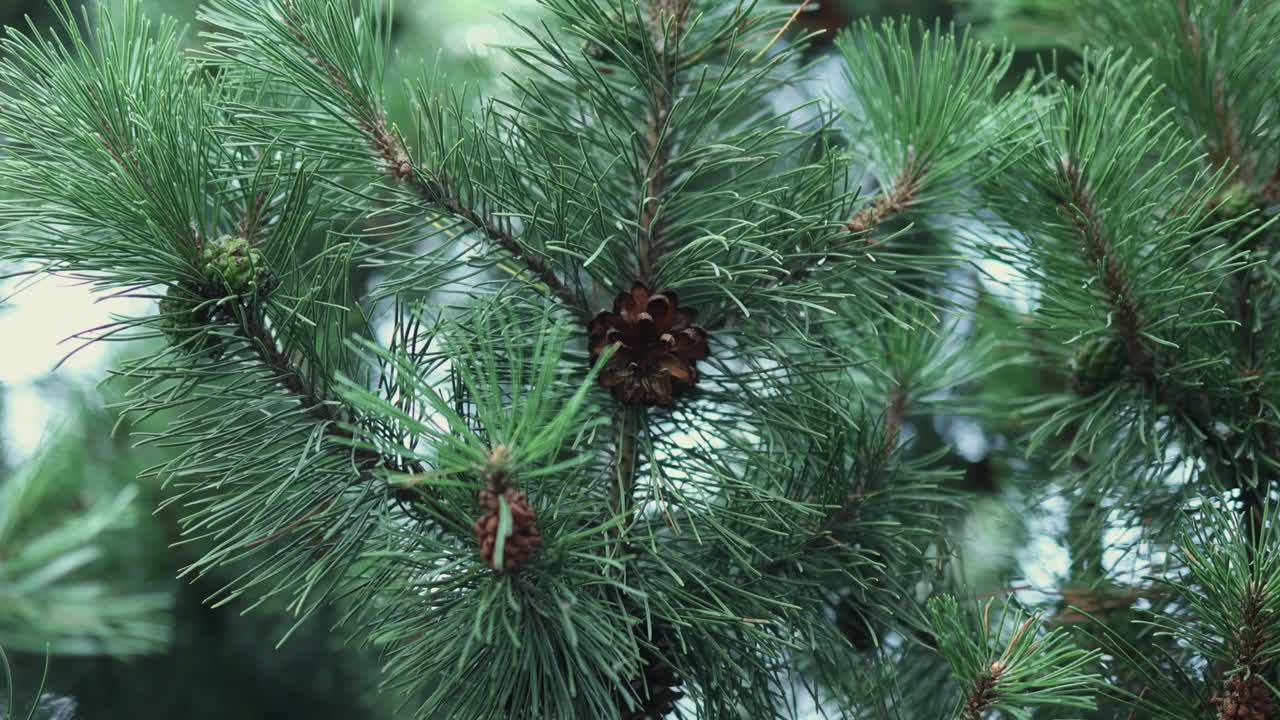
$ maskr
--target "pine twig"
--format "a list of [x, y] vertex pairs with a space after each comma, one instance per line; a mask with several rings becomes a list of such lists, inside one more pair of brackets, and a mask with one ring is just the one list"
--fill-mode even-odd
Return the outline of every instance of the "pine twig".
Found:
[[1209, 404], [1200, 398], [1175, 391], [1160, 379], [1161, 365], [1159, 358], [1152, 352], [1142, 334], [1148, 323], [1143, 310], [1134, 297], [1129, 280], [1112, 253], [1111, 240], [1104, 232], [1101, 219], [1083, 179], [1070, 159], [1063, 159], [1061, 167], [1070, 197], [1059, 205], [1060, 212], [1075, 226], [1082, 242], [1081, 250], [1085, 259], [1095, 267], [1099, 274], [1106, 302], [1114, 319], [1113, 326], [1126, 350], [1129, 366], [1160, 401], [1169, 407], [1173, 418], [1188, 425], [1193, 433], [1208, 442], [1207, 453], [1210, 460], [1239, 477], [1239, 464], [1232, 461], [1233, 453], [1215, 429], [1213, 420], [1202, 408]]
[[[910, 156], [907, 163], [891, 183], [854, 214], [844, 227], [852, 236], [861, 237], [869, 250], [879, 244], [873, 239], [874, 233], [881, 223], [907, 210], [918, 193], [923, 177], [923, 169], [917, 167]], [[816, 266], [831, 257], [827, 254], [820, 261], [807, 264], [803, 267], [789, 272], [778, 281], [778, 286], [792, 284], [808, 278]]]
[[638, 439], [640, 428], [640, 410], [636, 408], [620, 406], [621, 418], [617, 428], [618, 445], [613, 483], [610, 488], [609, 499], [609, 512], [614, 515], [625, 514], [628, 520], [618, 531], [620, 538], [629, 522], [632, 512], [632, 504], [637, 467]]
[[[679, 45], [683, 35], [691, 0], [650, 0], [648, 21], [650, 37], [661, 64], [660, 76], [648, 87], [650, 106], [641, 134], [644, 147], [641, 194], [642, 205], [637, 248], [638, 262], [637, 279], [652, 286], [657, 265], [670, 248], [661, 211], [663, 198], [669, 187], [669, 166], [672, 154], [671, 142], [666, 133], [677, 90], [677, 72], [680, 65]], [[669, 39], [675, 47], [667, 47]]]
[[[922, 173], [913, 168], [913, 164], [909, 163], [896, 178], [893, 183], [851, 218], [846, 227], [850, 232], [865, 233], [873, 231], [884, 221], [906, 210], [915, 197], [922, 179]], [[872, 244], [868, 237], [868, 245]]]

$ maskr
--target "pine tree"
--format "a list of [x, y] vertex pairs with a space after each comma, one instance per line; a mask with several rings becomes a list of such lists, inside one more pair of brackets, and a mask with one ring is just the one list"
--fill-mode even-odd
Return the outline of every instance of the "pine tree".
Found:
[[[1089, 0], [1082, 64], [1018, 79], [1009, 52], [948, 28], [893, 21], [860, 24], [839, 40], [851, 97], [788, 100], [807, 75], [803, 37], [787, 36], [802, 7], [707, 0], [542, 0], [551, 18], [508, 51], [521, 68], [497, 95], [481, 99], [426, 72], [406, 89], [415, 110], [409, 128], [392, 122], [385, 79], [391, 24], [378, 0], [209, 0], [202, 9], [203, 49], [188, 52], [174, 23], [147, 21], [137, 3], [83, 18], [58, 5], [59, 33], [10, 33], [0, 49], [0, 186], [18, 198], [4, 205], [3, 255], [118, 295], [153, 298], [156, 311], [85, 332], [85, 342], [163, 338], [165, 349], [126, 364], [131, 414], [174, 418], [143, 441], [176, 452], [145, 475], [163, 481], [200, 556], [187, 575], [233, 577], [211, 601], [252, 606], [282, 599], [301, 625], [337, 608], [339, 633], [383, 653], [385, 686], [417, 718], [796, 718], [806, 702], [845, 718], [1273, 717], [1277, 596], [1272, 478], [1280, 466], [1274, 376], [1280, 369], [1271, 204], [1279, 201], [1280, 6], [1246, 1]], [[946, 454], [915, 442], [933, 416], [979, 418], [1011, 439], [1000, 468], [1035, 494], [1065, 499], [1072, 574], [1055, 609], [1008, 592], [983, 599], [964, 583], [961, 479]], [[973, 268], [1014, 268], [1035, 311], [1020, 318], [973, 280]], [[994, 389], [1008, 373], [1034, 373], [1041, 382], [1015, 395]]]

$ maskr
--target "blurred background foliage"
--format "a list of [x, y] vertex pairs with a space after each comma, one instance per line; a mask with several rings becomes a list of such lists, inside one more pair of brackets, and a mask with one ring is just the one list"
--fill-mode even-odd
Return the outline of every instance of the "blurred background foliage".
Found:
[[[329, 631], [337, 617], [314, 618], [291, 633], [287, 643], [274, 647], [295, 625], [281, 608], [268, 605], [246, 614], [243, 601], [211, 607], [202, 602], [221, 585], [218, 576], [190, 582], [177, 576], [200, 552], [177, 542], [178, 509], [161, 506], [162, 489], [137, 480], [140, 470], [165, 459], [163, 449], [134, 449], [137, 434], [166, 419], [155, 416], [134, 427], [106, 409], [128, 389], [127, 379], [110, 376], [121, 355], [99, 347], [54, 370], [67, 346], [57, 346], [56, 329], [67, 335], [105, 321], [108, 308], [92, 304], [79, 287], [61, 286], [16, 294], [0, 312], [0, 384], [0, 645], [10, 652], [17, 673], [17, 698], [35, 698], [47, 649], [52, 658], [43, 716], [131, 720], [150, 718], [218, 719], [391, 718], [395, 713], [377, 693], [378, 658]], [[1028, 465], [1008, 442], [1007, 417], [975, 415], [910, 417], [911, 452], [925, 454], [951, 447], [944, 462], [960, 470], [973, 501], [958, 535], [967, 541], [960, 553], [965, 580], [979, 592], [1001, 592], [1012, 582], [1025, 582], [1024, 602], [1065, 606], [1063, 597], [1044, 596], [1033, 588], [1062, 588], [1094, 566], [1087, 549], [1058, 547], [1066, 504], [1046, 502], [1038, 515], [1023, 512], [1039, 492], [1051, 498], [1049, 470]], [[502, 94], [502, 74], [517, 71], [500, 49], [521, 39], [510, 19], [529, 24], [541, 18], [536, 0], [401, 0], [395, 4], [397, 54], [390, 71], [404, 82], [432, 75], [437, 88], [473, 86], [472, 95]], [[1019, 46], [1015, 75], [1033, 68], [1053, 53], [1070, 59], [1079, 41], [1069, 4], [1053, 0], [821, 0], [810, 3], [795, 32], [822, 30], [811, 51], [820, 82], [803, 92], [836, 92], [843, 85], [833, 63], [824, 63], [837, 31], [859, 18], [907, 15], [969, 27], [982, 38]], [[978, 271], [959, 281], [974, 288], [973, 336], [1021, 341], [1018, 299], [986, 293]], [[1025, 363], [991, 374], [983, 387], [961, 389], [999, 408], [1060, 376]], [[46, 0], [6, 0], [0, 4], [0, 22], [7, 27], [51, 22]], [[151, 10], [191, 22], [187, 43], [199, 44], [198, 0], [144, 0]], [[917, 233], [922, 248], [956, 230], [949, 227], [924, 227]], [[69, 546], [76, 562], [50, 568], [40, 558]], [[388, 109], [403, 127], [413, 127], [412, 108], [394, 104]], [[866, 625], [851, 617], [847, 625], [855, 646]], [[0, 286], [0, 300], [17, 288], [17, 279]]]

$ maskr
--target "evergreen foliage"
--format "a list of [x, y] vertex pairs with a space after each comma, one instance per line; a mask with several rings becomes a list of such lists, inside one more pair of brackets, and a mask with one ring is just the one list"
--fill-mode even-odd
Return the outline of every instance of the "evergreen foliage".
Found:
[[[298, 623], [281, 640], [335, 611], [337, 632], [382, 654], [385, 686], [408, 718], [795, 718], [805, 703], [848, 718], [1272, 717], [1278, 569], [1271, 480], [1280, 469], [1276, 265], [1271, 205], [1280, 201], [1275, 82], [1280, 82], [1280, 14], [1270, 2], [1086, 2], [1093, 42], [1079, 67], [1011, 78], [1012, 52], [940, 26], [863, 22], [839, 42], [852, 98], [796, 100], [786, 92], [805, 79], [804, 37], [785, 36], [803, 6], [709, 0], [542, 0], [550, 20], [524, 31], [507, 93], [481, 99], [429, 76], [408, 85], [413, 124], [394, 123], [387, 80], [392, 17], [378, 0], [209, 0], [202, 8], [203, 49], [188, 51], [174, 22], [148, 20], [137, 2], [83, 17], [58, 4], [58, 32], [10, 33], [0, 45], [0, 177], [3, 256], [87, 282], [104, 294], [153, 298], [159, 310], [84, 332], [84, 342], [165, 339], [163, 349], [124, 364], [130, 418], [169, 417], [137, 437], [174, 454], [142, 474], [164, 484], [197, 556], [186, 576], [225, 579], [212, 604], [283, 602]], [[1014, 478], [1047, 470], [1027, 497], [1065, 497], [1072, 568], [1062, 607], [1023, 611], [1016, 596], [977, 604], [964, 582], [961, 478], [946, 453], [915, 442], [930, 416], [983, 418], [1013, 441], [996, 451]], [[1013, 312], [973, 280], [975, 268], [1016, 268], [1034, 312], [990, 329]], [[989, 388], [1013, 372], [1040, 372], [1044, 381], [1009, 401]], [[1100, 617], [1119, 597], [1135, 618]]]

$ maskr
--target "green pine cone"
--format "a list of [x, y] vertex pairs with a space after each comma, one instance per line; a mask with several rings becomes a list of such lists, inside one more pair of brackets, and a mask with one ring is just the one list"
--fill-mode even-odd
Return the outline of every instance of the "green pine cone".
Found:
[[245, 296], [268, 292], [270, 283], [270, 272], [262, 252], [246, 239], [227, 235], [206, 244], [203, 251], [205, 281], [218, 291], [229, 291], [233, 294]]
[[1091, 395], [1125, 379], [1128, 374], [1129, 364], [1127, 353], [1123, 343], [1117, 337], [1103, 336], [1089, 339], [1082, 343], [1072, 361], [1073, 385], [1076, 392], [1081, 395]]

